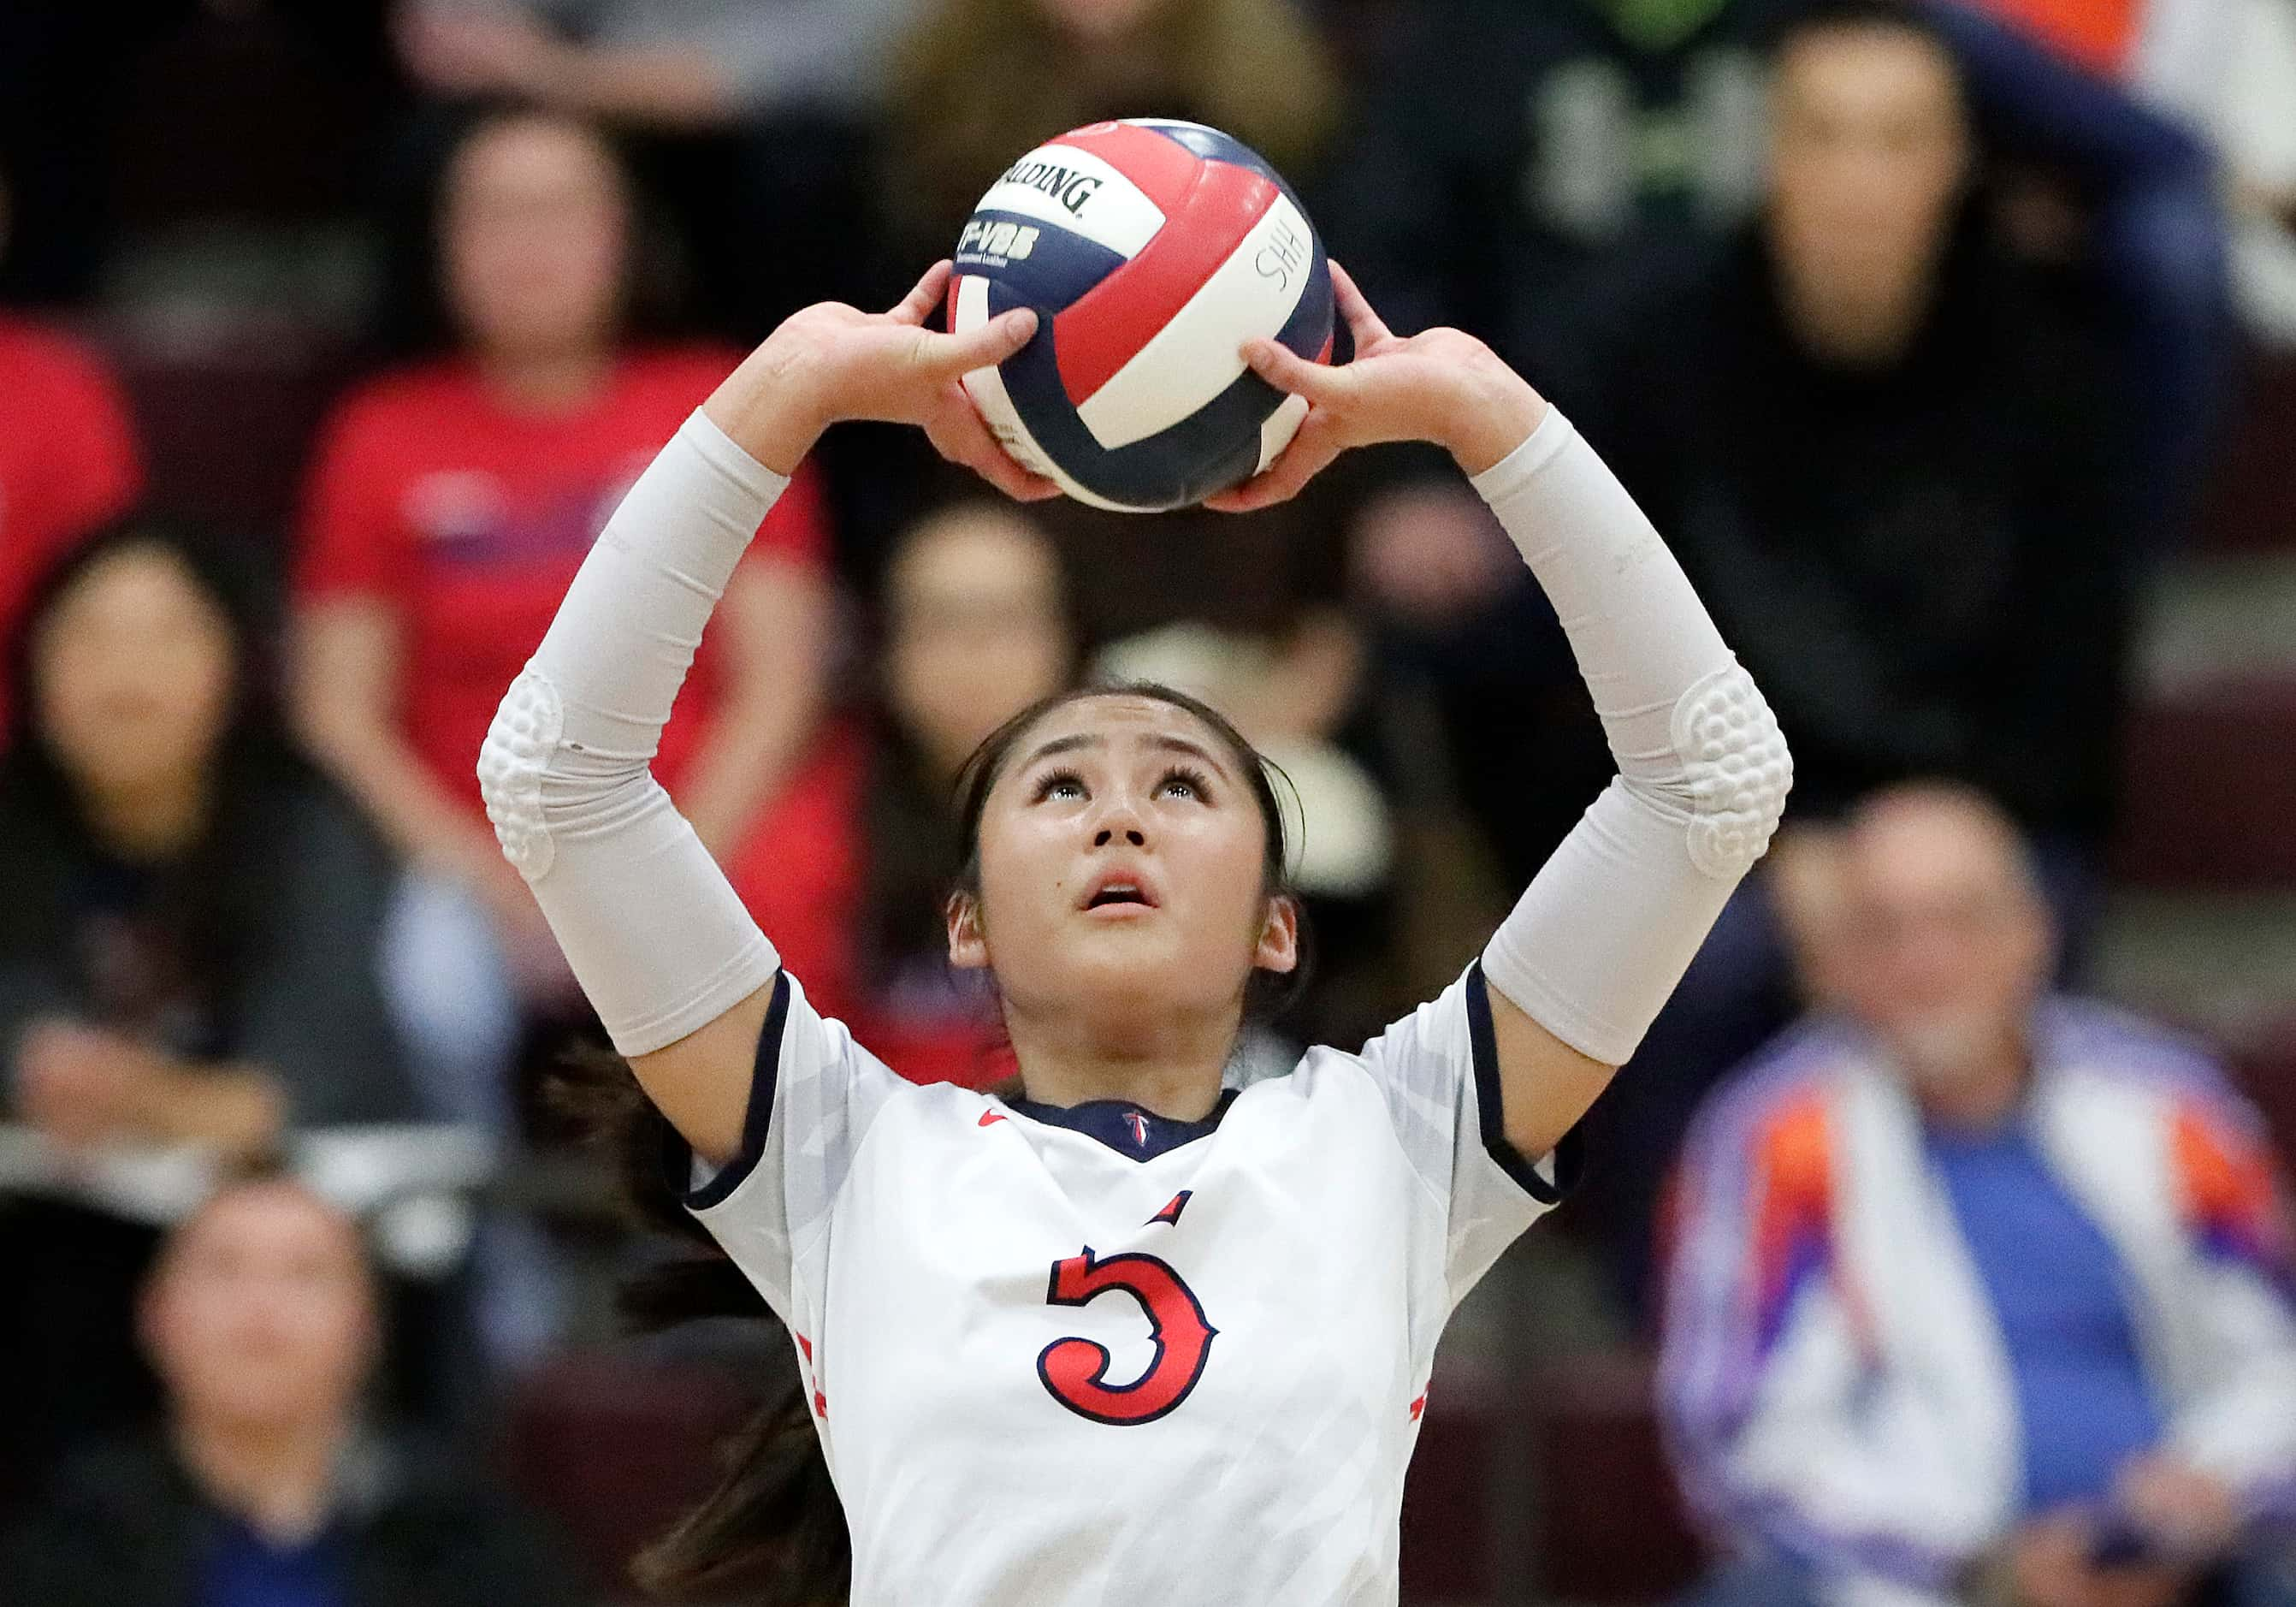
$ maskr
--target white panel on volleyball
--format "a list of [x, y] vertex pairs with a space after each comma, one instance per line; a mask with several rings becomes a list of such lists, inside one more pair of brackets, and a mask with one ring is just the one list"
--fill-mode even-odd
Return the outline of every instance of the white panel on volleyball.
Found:
[[1160, 229], [1167, 218], [1160, 208], [1119, 169], [1101, 157], [1078, 148], [1054, 144], [1038, 147], [1013, 164], [979, 202], [976, 211], [996, 210], [1019, 214], [1049, 222], [1130, 259]]
[[1287, 196], [1278, 194], [1270, 207], [1192, 298], [1122, 367], [1077, 408], [1079, 416], [1099, 444], [1111, 451], [1177, 424], [1224, 391], [1246, 368], [1238, 349], [1250, 337], [1273, 338], [1287, 321], [1304, 292], [1312, 262], [1313, 235], [1307, 220]]
[[[962, 383], [991, 433], [1015, 460], [1032, 472], [1055, 482], [1070, 498], [1111, 511], [1133, 512], [1141, 510], [1102, 498], [1073, 480], [1045, 452], [1019, 415], [997, 367], [990, 366], [966, 373]], [[982, 326], [989, 317], [988, 281], [978, 276], [965, 275], [955, 277], [952, 333], [962, 334]]]
[[1309, 409], [1309, 404], [1304, 396], [1293, 395], [1286, 398], [1263, 422], [1260, 432], [1261, 448], [1255, 472], [1264, 472], [1292, 441]]

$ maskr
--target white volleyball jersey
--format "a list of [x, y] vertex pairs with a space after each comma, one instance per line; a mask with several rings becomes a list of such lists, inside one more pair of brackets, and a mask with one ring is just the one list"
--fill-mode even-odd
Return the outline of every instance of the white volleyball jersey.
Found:
[[1354, 1054], [1316, 1048], [1291, 1071], [1229, 1094], [1206, 1122], [1174, 1123], [1116, 1100], [1062, 1110], [899, 1078], [781, 978], [763, 1037], [744, 1150], [688, 1202], [791, 1331], [854, 1544], [854, 1604], [1324, 1607], [1396, 1602], [1400, 1500], [1438, 1338], [1453, 1307], [1506, 1244], [1559, 1196], [1553, 1172], [1527, 1166], [1500, 1139], [1495, 1053], [1483, 980], [1475, 970]]

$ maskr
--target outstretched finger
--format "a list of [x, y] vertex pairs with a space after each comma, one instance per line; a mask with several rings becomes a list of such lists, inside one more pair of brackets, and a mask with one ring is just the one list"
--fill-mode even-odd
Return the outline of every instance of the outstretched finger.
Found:
[[952, 268], [949, 260], [941, 260], [929, 268], [906, 295], [887, 315], [897, 323], [922, 326], [943, 298]]
[[943, 457], [972, 470], [1005, 494], [1021, 501], [1041, 500], [1062, 494], [1058, 484], [1021, 466], [996, 441], [962, 388], [952, 383], [949, 394], [927, 427], [928, 439]]
[[1336, 368], [1308, 361], [1275, 341], [1260, 338], [1246, 342], [1239, 350], [1250, 368], [1269, 383], [1287, 394], [1303, 396], [1313, 405], [1330, 405], [1347, 394], [1355, 380], [1345, 367]]
[[1351, 276], [1334, 260], [1328, 264], [1338, 311], [1348, 325], [1358, 351], [1393, 337], [1390, 329], [1370, 304]]
[[1037, 328], [1037, 315], [1033, 309], [1024, 307], [1007, 310], [978, 327], [955, 335], [928, 331], [918, 342], [917, 360], [931, 373], [945, 379], [955, 379], [980, 368], [996, 366], [1027, 344]]

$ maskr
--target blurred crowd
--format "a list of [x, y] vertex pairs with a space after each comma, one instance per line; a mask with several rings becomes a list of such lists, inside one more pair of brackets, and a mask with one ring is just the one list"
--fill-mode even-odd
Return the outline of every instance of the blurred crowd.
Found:
[[[0, 5], [0, 1600], [127, 1603], [545, 1603], [630, 1592], [599, 1536], [552, 1534], [493, 1478], [512, 1402], [547, 1424], [569, 1359], [608, 1344], [607, 1289], [651, 1254], [549, 1096], [554, 1068], [598, 1035], [525, 887], [497, 853], [473, 775], [486, 726], [623, 489], [750, 342], [810, 300], [886, 303], [952, 243], [980, 191], [1031, 143], [1109, 115], [1180, 115], [1226, 128], [1275, 161], [1388, 321], [1481, 334], [1577, 420], [1664, 532], [1791, 734], [1798, 776], [1784, 828], [1594, 1120], [1596, 1161], [1550, 1248], [1501, 1270], [1519, 1303], [1574, 1278], [1603, 1332], [1659, 1356], [1652, 1407], [1715, 1564], [1702, 1601], [2111, 1607], [2296, 1603], [2279, 1544], [2296, 1514], [2296, 1234], [2258, 1116], [2209, 1053], [2086, 994], [2124, 795], [2139, 618], [2188, 543], [2256, 355], [2296, 349], [2296, 0], [134, 0]], [[1446, 465], [1399, 448], [1348, 463], [1283, 509], [1141, 517], [996, 501], [899, 432], [852, 426], [829, 438], [769, 516], [719, 608], [656, 769], [813, 999], [907, 1076], [992, 1084], [1008, 1071], [990, 999], [943, 960], [952, 785], [972, 746], [1013, 710], [1085, 676], [1150, 677], [1206, 696], [1284, 768], [1300, 818], [1315, 977], [1282, 1031], [1351, 1046], [1451, 978], [1612, 770], [1559, 625], [1487, 512]], [[563, 1466], [521, 1487], [579, 1527]], [[777, 1389], [784, 1357], [705, 1357]]]

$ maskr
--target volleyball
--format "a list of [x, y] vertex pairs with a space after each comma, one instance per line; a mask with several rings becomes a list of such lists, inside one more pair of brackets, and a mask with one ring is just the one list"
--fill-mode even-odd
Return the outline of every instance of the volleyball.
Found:
[[1246, 339], [1266, 336], [1319, 362], [1333, 358], [1333, 300], [1324, 248], [1296, 195], [1270, 165], [1238, 140], [1201, 124], [1135, 118], [1094, 124], [1064, 134], [1013, 161], [984, 195], [958, 238], [948, 298], [948, 327], [961, 334], [1013, 307], [1034, 307], [1041, 321], [1028, 344], [1001, 365], [975, 371], [964, 383], [990, 429], [1017, 459], [1078, 499], [1106, 509], [1148, 512], [1188, 505], [1250, 477], [1283, 449], [1308, 408], [1250, 372], [1237, 351]]

